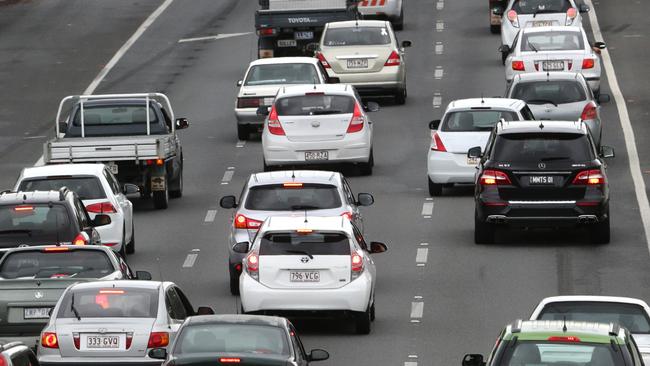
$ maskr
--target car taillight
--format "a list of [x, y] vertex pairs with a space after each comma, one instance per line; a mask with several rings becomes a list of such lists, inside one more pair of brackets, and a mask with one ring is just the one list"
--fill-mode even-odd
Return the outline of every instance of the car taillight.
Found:
[[256, 220], [249, 218], [244, 215], [238, 213], [235, 217], [234, 222], [235, 228], [240, 229], [250, 229], [257, 230], [262, 225], [262, 221]]
[[73, 343], [76, 349], [80, 349], [80, 334], [76, 332], [74, 333], [73, 334]]
[[147, 348], [153, 348], [164, 347], [168, 345], [169, 343], [169, 333], [165, 332], [151, 332], [150, 335], [148, 342]]
[[321, 52], [318, 52], [316, 55], [317, 59], [321, 62], [322, 66], [327, 69], [332, 67], [330, 65], [324, 56]]
[[9, 364], [7, 360], [4, 355], [0, 353], [0, 366], [8, 366]]
[[262, 102], [261, 98], [238, 98], [237, 101], [237, 108], [258, 108], [262, 103]]
[[576, 8], [575, 8], [572, 7], [567, 10], [566, 15], [567, 16], [565, 24], [567, 26], [572, 24], [578, 13]]
[[41, 336], [41, 346], [47, 348], [59, 349], [58, 339], [56, 333], [52, 332], [43, 332]]
[[508, 20], [509, 20], [514, 27], [519, 27], [518, 16], [517, 12], [514, 10], [509, 10], [506, 15]]
[[501, 171], [495, 170], [485, 170], [482, 174], [480, 178], [480, 185], [507, 185], [512, 184], [507, 174]]
[[271, 110], [268, 117], [268, 129], [270, 134], [283, 136], [286, 134], [285, 133], [279, 120], [275, 105], [274, 105]]
[[597, 106], [593, 101], [591, 102], [590, 102], [586, 105], [585, 106], [580, 117], [583, 121], [585, 120], [589, 120], [596, 119], [597, 117]]
[[253, 279], [258, 280], [259, 280], [259, 255], [257, 251], [252, 251], [246, 256], [245, 261], [246, 266], [245, 267], [246, 271]]
[[353, 280], [359, 277], [362, 273], [364, 269], [363, 257], [357, 252], [356, 251], [352, 251], [351, 256], [351, 280]]
[[432, 137], [431, 150], [434, 151], [445, 152], [447, 151], [438, 133], [434, 132]]
[[267, 36], [275, 35], [277, 32], [278, 31], [274, 28], [261, 28], [257, 31], [258, 33], [258, 35]]
[[385, 66], [399, 66], [401, 62], [401, 59], [399, 55], [396, 51], [392, 51], [392, 52], [385, 63], [384, 67]]
[[582, 64], [582, 69], [590, 69], [594, 67], [595, 65], [595, 59], [591, 58], [584, 58]]
[[343, 212], [340, 216], [347, 218], [348, 220], [352, 220], [353, 215], [352, 212], [345, 211], [347, 212]]
[[553, 342], [567, 342], [571, 343], [575, 342], [576, 343], [581, 342], [581, 338], [574, 336], [552, 336], [547, 338], [548, 341]]
[[72, 243], [74, 244], [72, 245], [86, 245], [88, 244], [90, 239], [87, 233], [83, 232], [81, 232], [77, 234], [77, 235], [74, 239]]
[[600, 169], [592, 169], [588, 170], [584, 170], [578, 173], [571, 184], [578, 185], [601, 185], [605, 184], [606, 180], [604, 175]]
[[240, 363], [241, 361], [241, 359], [240, 358], [230, 357], [222, 357], [218, 359], [220, 363]]
[[512, 61], [512, 69], [516, 71], [525, 71], [525, 66], [523, 61]]
[[353, 114], [346, 132], [348, 133], [352, 133], [361, 131], [363, 129], [364, 121], [364, 117], [362, 113], [358, 103], [355, 103]]
[[117, 212], [114, 206], [109, 202], [101, 202], [92, 204], [86, 206], [86, 210], [90, 213], [115, 213]]
[[128, 332], [126, 335], [126, 349], [130, 349], [130, 348], [132, 344], [133, 336], [133, 332]]

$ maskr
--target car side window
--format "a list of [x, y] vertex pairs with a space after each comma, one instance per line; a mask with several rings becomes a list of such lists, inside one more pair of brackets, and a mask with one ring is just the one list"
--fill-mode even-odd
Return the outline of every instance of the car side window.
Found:
[[344, 177], [342, 180], [344, 192], [347, 200], [350, 205], [356, 205], [356, 201], [347, 181]]
[[528, 106], [527, 105], [523, 107], [520, 112], [524, 120], [535, 120], [535, 118], [532, 112]]
[[298, 359], [306, 359], [307, 357], [304, 347], [293, 325], [290, 325], [289, 330], [290, 328], [290, 335], [291, 341], [296, 352], [296, 355]]
[[117, 195], [117, 194], [121, 193], [121, 189], [116, 179], [112, 173], [106, 169], [103, 170], [103, 171], [105, 179], [106, 179], [113, 193], [113, 194]]
[[191, 315], [195, 314], [195, 311], [187, 297], [179, 288], [176, 288], [176, 291], [181, 302], [185, 310], [186, 314]]
[[75, 207], [75, 211], [77, 211], [77, 214], [80, 226], [83, 229], [88, 228], [90, 225], [90, 219], [85, 208], [85, 207], [81, 201], [78, 197], [74, 197], [73, 202]]
[[167, 291], [166, 296], [167, 307], [170, 317], [176, 320], [184, 320], [188, 315], [183, 305], [181, 300], [174, 287], [170, 287]]
[[160, 106], [159, 106], [164, 118], [165, 124], [170, 132], [171, 128], [173, 121], [171, 121], [171, 119], [164, 107]]
[[360, 231], [356, 226], [357, 225], [352, 224], [353, 230], [355, 237], [355, 238], [359, 245], [363, 250], [368, 251], [368, 247], [363, 236]]

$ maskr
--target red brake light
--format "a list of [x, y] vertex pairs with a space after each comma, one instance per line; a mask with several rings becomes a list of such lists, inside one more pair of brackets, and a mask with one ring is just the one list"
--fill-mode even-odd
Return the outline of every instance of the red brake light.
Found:
[[399, 55], [396, 51], [392, 51], [392, 52], [388, 58], [384, 66], [399, 66], [401, 62], [401, 59]]
[[257, 108], [262, 104], [261, 102], [261, 98], [238, 98], [237, 101], [237, 108]]
[[124, 290], [116, 289], [103, 289], [99, 291], [99, 294], [124, 294], [125, 292]]
[[317, 59], [321, 62], [322, 66], [327, 69], [332, 67], [330, 65], [324, 56], [321, 52], [318, 52], [316, 55]]
[[572, 7], [567, 10], [567, 17], [572, 19], [576, 17], [577, 15], [577, 9]]
[[22, 212], [33, 211], [34, 209], [34, 207], [32, 206], [16, 206], [15, 208], [14, 206], [14, 211], [18, 212]]
[[359, 272], [363, 271], [363, 259], [361, 255], [360, 255], [355, 251], [351, 253], [351, 268], [352, 272]]
[[86, 206], [86, 210], [90, 213], [115, 213], [117, 212], [114, 206], [109, 202], [99, 202], [101, 203], [96, 203]]
[[74, 244], [72, 245], [86, 245], [89, 243], [89, 239], [88, 234], [87, 234], [84, 232], [80, 232], [74, 239], [72, 243]]
[[353, 114], [346, 132], [348, 133], [352, 133], [361, 131], [363, 128], [364, 122], [364, 118], [360, 107], [358, 103], [355, 103]]
[[70, 249], [71, 248], [60, 246], [56, 246], [58, 247], [48, 247], [43, 249], [44, 252], [54, 252], [69, 251]]
[[584, 108], [580, 118], [584, 121], [585, 120], [597, 119], [597, 105], [593, 102], [589, 102]]
[[606, 180], [600, 169], [593, 169], [589, 170], [580, 171], [573, 180], [572, 184], [577, 185], [600, 185], [605, 184]]
[[235, 228], [240, 229], [250, 229], [257, 230], [262, 225], [262, 221], [251, 219], [241, 214], [236, 214], [234, 222]]
[[227, 357], [223, 357], [219, 359], [219, 362], [224, 363], [239, 363], [241, 362], [240, 358], [234, 358], [230, 357], [226, 358]]
[[518, 15], [516, 11], [515, 10], [511, 10], [507, 12], [506, 16], [507, 18], [511, 23], [514, 27], [519, 27], [518, 19]]
[[0, 354], [0, 366], [8, 366], [7, 360], [6, 359], [4, 355]]
[[283, 136], [286, 134], [285, 133], [279, 120], [275, 105], [274, 105], [271, 110], [268, 117], [268, 129], [270, 134]]
[[284, 183], [283, 186], [285, 188], [301, 188], [303, 187], [303, 183], [299, 183], [292, 182], [288, 183]]
[[434, 151], [445, 152], [447, 151], [437, 131], [433, 133], [432, 139], [431, 150]]
[[76, 349], [80, 349], [80, 337], [79, 333], [75, 333], [77, 332], [73, 333], [73, 342]]
[[351, 212], [343, 212], [340, 216], [347, 218], [349, 220], [351, 220], [353, 216]]
[[145, 165], [156, 165], [160, 166], [164, 165], [164, 160], [162, 159], [148, 159], [150, 160], [145, 160]]
[[302, 234], [304, 235], [313, 233], [313, 230], [311, 229], [296, 229], [296, 231], [298, 234]]
[[47, 348], [52, 348], [57, 349], [59, 348], [57, 335], [53, 332], [43, 332], [41, 336], [41, 346]]
[[262, 28], [258, 30], [258, 34], [264, 36], [275, 35], [276, 33], [277, 32], [275, 28]]
[[165, 332], [151, 332], [147, 347], [148, 348], [153, 348], [164, 347], [168, 345], [169, 343], [169, 333]]
[[594, 67], [595, 65], [595, 59], [591, 58], [584, 58], [582, 64], [582, 69], [590, 69]]
[[512, 61], [512, 69], [516, 71], [525, 71], [525, 66], [523, 61]]
[[246, 267], [246, 271], [253, 279], [258, 280], [259, 278], [259, 256], [257, 251], [252, 251], [246, 256], [245, 261]]
[[495, 170], [485, 170], [482, 174], [480, 178], [480, 185], [507, 185], [512, 184], [507, 174], [501, 171]]
[[573, 336], [552, 336], [547, 339], [547, 340], [553, 342], [581, 342], [580, 338]]
[[126, 349], [130, 349], [130, 348], [132, 344], [133, 336], [133, 332], [128, 332], [126, 336]]

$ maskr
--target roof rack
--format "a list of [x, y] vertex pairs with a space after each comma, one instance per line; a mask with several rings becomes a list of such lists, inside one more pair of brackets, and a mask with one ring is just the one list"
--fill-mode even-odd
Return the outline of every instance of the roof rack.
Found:
[[65, 195], [71, 191], [65, 186], [63, 186], [58, 190], [59, 194], [59, 201], [64, 201], [65, 199]]

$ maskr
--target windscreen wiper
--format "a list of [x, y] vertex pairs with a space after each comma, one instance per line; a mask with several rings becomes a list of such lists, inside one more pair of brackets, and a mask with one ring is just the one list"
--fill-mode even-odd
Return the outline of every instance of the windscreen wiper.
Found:
[[285, 250], [285, 253], [296, 254], [301, 254], [306, 255], [311, 259], [313, 260], [313, 255], [310, 253], [304, 250]]
[[531, 42], [527, 39], [527, 43], [534, 52], [538, 53], [538, 48]]
[[71, 310], [80, 322], [81, 318], [79, 314], [79, 313], [74, 305], [74, 291], [71, 296]]
[[314, 110], [309, 112], [312, 115], [321, 115], [336, 114], [340, 114], [343, 112], [339, 110]]

